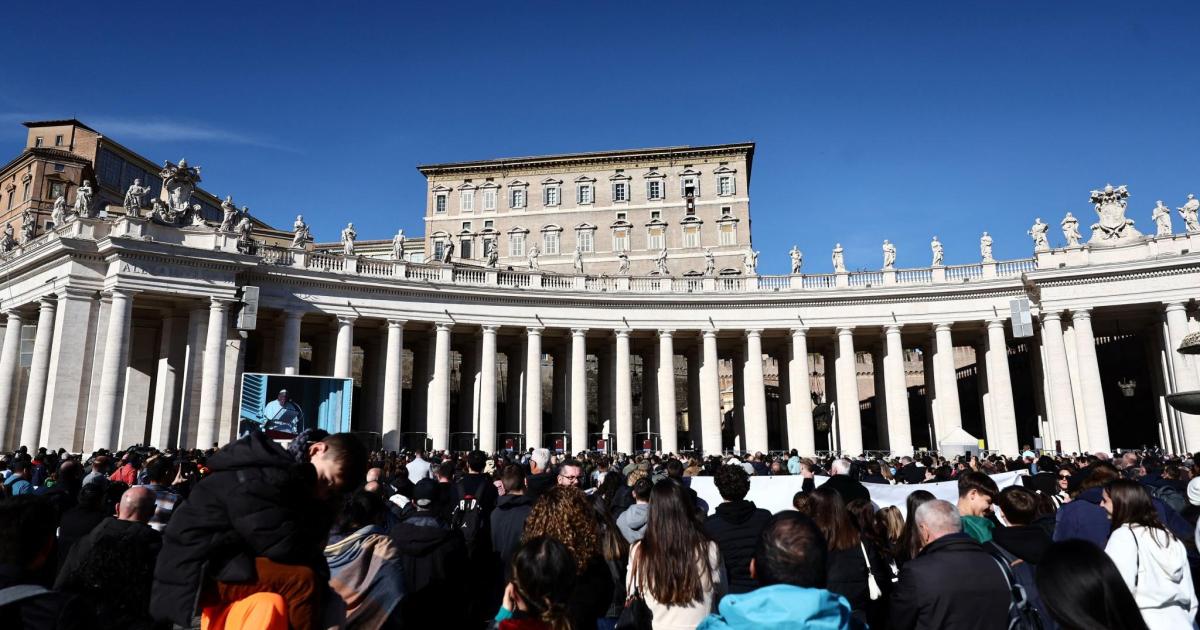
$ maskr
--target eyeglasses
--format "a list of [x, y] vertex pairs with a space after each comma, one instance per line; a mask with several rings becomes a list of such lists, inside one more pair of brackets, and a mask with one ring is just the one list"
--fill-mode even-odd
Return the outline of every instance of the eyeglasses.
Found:
[[1072, 475], [1068, 473], [1066, 474], [1062, 474], [1058, 475], [1059, 479], [1069, 479], [1073, 476]]
[[561, 475], [560, 473], [559, 478], [571, 481], [577, 481], [581, 478], [578, 474], [573, 476]]

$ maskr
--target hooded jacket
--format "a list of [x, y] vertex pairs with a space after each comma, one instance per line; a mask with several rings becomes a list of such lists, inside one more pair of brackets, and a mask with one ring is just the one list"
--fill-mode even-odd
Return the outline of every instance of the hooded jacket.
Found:
[[185, 627], [191, 623], [205, 579], [229, 582], [255, 581], [254, 559], [261, 556], [278, 563], [308, 566], [325, 579], [330, 574], [323, 553], [333, 516], [326, 505], [315, 498], [316, 472], [311, 464], [298, 464], [289, 453], [259, 432], [254, 432], [224, 446], [206, 461], [210, 472], [192, 491], [187, 501], [180, 503], [163, 533], [163, 546], [156, 565], [150, 610], [156, 620], [168, 620]]
[[710, 615], [698, 626], [697, 630], [787, 630], [798, 628], [813, 630], [845, 630], [864, 627], [851, 619], [850, 606], [844, 598], [825, 590], [778, 584], [760, 588], [744, 594], [726, 596], [720, 602], [717, 613]]
[[405, 597], [400, 604], [405, 627], [459, 627], [464, 620], [466, 611], [465, 600], [459, 587], [468, 570], [466, 545], [461, 532], [444, 526], [428, 512], [420, 511], [396, 525], [389, 532], [402, 559]]
[[728, 577], [728, 592], [733, 594], [744, 593], [755, 589], [757, 583], [750, 575], [749, 564], [764, 527], [772, 515], [769, 511], [759, 508], [752, 502], [744, 500], [730, 501], [719, 504], [712, 515], [705, 520], [704, 530], [718, 545]]
[[1169, 536], [1160, 530], [1137, 525], [1126, 524], [1113, 531], [1105, 548], [1106, 553], [1111, 557], [1133, 595], [1147, 625], [1152, 628], [1191, 628], [1200, 604], [1195, 593], [1185, 548], [1179, 539]]
[[[1104, 489], [1097, 487], [1082, 491], [1076, 499], [1063, 505], [1057, 513], [1056, 526], [1053, 537], [1055, 542], [1071, 539], [1082, 539], [1088, 541], [1103, 549], [1106, 545], [1112, 527], [1107, 513], [1100, 505]], [[1152, 502], [1160, 519], [1175, 536], [1182, 539], [1192, 535], [1192, 529], [1180, 515], [1159, 500], [1152, 498]]]
[[497, 556], [503, 571], [505, 581], [507, 581], [510, 562], [520, 544], [526, 520], [534, 503], [534, 499], [524, 495], [517, 495], [507, 494], [498, 498], [496, 508], [492, 513], [490, 521], [491, 529], [492, 547]]
[[618, 528], [628, 543], [632, 543], [642, 539], [645, 527], [648, 522], [649, 510], [650, 506], [647, 502], [646, 504], [636, 504], [630, 507], [619, 515], [616, 521]]

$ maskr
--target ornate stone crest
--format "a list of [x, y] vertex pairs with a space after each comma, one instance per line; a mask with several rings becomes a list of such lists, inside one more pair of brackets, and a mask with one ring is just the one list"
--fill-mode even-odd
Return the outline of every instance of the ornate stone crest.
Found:
[[181, 159], [178, 164], [173, 164], [168, 161], [164, 162], [164, 166], [159, 175], [163, 182], [162, 191], [164, 206], [160, 208], [156, 206], [155, 218], [167, 223], [178, 224], [189, 211], [198, 216], [200, 212], [200, 204], [191, 204], [191, 199], [197, 184], [201, 181], [200, 168], [189, 166], [185, 159]]
[[1129, 194], [1125, 185], [1114, 188], [1110, 183], [1104, 189], [1091, 191], [1091, 201], [1094, 205], [1099, 221], [1091, 226], [1092, 235], [1088, 243], [1113, 243], [1142, 236], [1142, 234], [1133, 227], [1134, 221], [1125, 217]]

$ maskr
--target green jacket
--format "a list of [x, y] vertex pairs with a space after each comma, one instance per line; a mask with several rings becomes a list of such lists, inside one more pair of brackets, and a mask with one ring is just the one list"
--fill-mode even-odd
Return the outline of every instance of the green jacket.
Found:
[[982, 544], [991, 541], [993, 537], [992, 532], [994, 528], [994, 523], [986, 518], [977, 516], [961, 516], [962, 531], [967, 534], [977, 542]]

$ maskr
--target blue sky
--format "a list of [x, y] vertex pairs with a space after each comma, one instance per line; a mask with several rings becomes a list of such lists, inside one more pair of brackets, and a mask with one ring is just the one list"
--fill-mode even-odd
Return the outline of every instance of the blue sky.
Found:
[[754, 247], [762, 251], [760, 271], [784, 273], [791, 244], [806, 252], [806, 272], [830, 271], [829, 251], [841, 241], [849, 268], [879, 268], [883, 238], [898, 243], [900, 267], [928, 265], [930, 236], [941, 237], [949, 264], [976, 262], [981, 231], [993, 234], [997, 258], [1027, 257], [1033, 248], [1025, 232], [1038, 215], [1055, 226], [1068, 209], [1089, 224], [1088, 190], [1110, 183], [1130, 185], [1130, 215], [1144, 231], [1157, 198], [1176, 208], [1190, 191], [1200, 194], [1200, 3], [1012, 2], [838, 2], [740, 3], [695, 2], [507, 3], [296, 2], [282, 3], [58, 3], [52, 15], [31, 2], [6, 7], [0, 50], [9, 61], [0, 86], [0, 146], [13, 155], [25, 138], [20, 120], [75, 116], [154, 160], [185, 158], [203, 167], [204, 187], [219, 195], [229, 194], [270, 223], [286, 226], [301, 211], [320, 240], [333, 240], [347, 219], [354, 219], [361, 238], [384, 238], [400, 227], [419, 235], [425, 191], [416, 164], [534, 154], [752, 140], [758, 143], [751, 185]]

